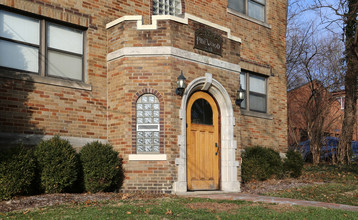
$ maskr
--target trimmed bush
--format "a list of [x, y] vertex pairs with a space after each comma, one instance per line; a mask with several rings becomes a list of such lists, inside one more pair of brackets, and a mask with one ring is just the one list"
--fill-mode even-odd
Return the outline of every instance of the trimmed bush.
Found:
[[244, 182], [252, 180], [258, 180], [262, 181], [272, 177], [277, 177], [281, 178], [282, 174], [282, 162], [279, 153], [271, 149], [258, 146], [253, 147], [245, 148], [245, 151], [242, 156], [242, 179]]
[[58, 136], [56, 136], [49, 140], [43, 141], [36, 146], [35, 150], [35, 154], [38, 164], [41, 190], [47, 193], [55, 193], [70, 192], [72, 188], [78, 177], [78, 158], [75, 151], [69, 142], [69, 141], [62, 139]]
[[16, 147], [3, 149], [0, 150], [0, 200], [6, 200], [11, 198], [16, 195], [23, 195], [31, 192], [32, 186], [35, 179], [36, 167], [36, 163], [31, 149], [27, 149], [21, 145]]
[[80, 154], [80, 159], [82, 164], [83, 170], [85, 191], [93, 193], [98, 192], [107, 192], [114, 191], [120, 188], [122, 184], [124, 176], [122, 166], [122, 160], [118, 157], [118, 153], [114, 151], [111, 145], [107, 144], [103, 144], [99, 142], [94, 142], [87, 144], [81, 149]]
[[293, 150], [289, 150], [286, 155], [283, 165], [284, 172], [291, 176], [289, 177], [298, 178], [302, 173], [303, 168], [304, 164], [304, 161], [301, 154], [300, 153]]

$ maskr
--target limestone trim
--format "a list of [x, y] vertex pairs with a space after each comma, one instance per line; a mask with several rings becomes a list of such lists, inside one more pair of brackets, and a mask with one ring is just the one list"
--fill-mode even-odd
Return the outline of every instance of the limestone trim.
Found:
[[242, 72], [241, 71], [240, 65], [228, 62], [202, 55], [192, 52], [169, 46], [160, 46], [156, 47], [125, 47], [118, 50], [112, 52], [107, 55], [107, 62], [111, 62], [111, 61], [125, 57], [147, 57], [170, 56], [181, 59], [202, 64], [217, 68], [234, 72], [238, 73]]
[[265, 66], [255, 63], [250, 63], [247, 59], [246, 61], [241, 58], [241, 61], [239, 63], [242, 69], [257, 73], [262, 74], [268, 76], [274, 76], [273, 71], [273, 69], [269, 66]]
[[49, 85], [57, 86], [76, 89], [91, 91], [92, 89], [92, 85], [87, 83], [68, 79], [63, 79], [59, 78], [49, 77], [40, 76], [35, 74], [9, 70], [1, 70], [0, 77], [1, 78], [5, 78], [19, 80]]
[[129, 157], [129, 161], [166, 161], [167, 159], [167, 155], [165, 154], [130, 154]]
[[187, 13], [184, 13], [182, 17], [169, 15], [153, 15], [152, 18], [152, 24], [146, 25], [143, 24], [143, 19], [141, 15], [130, 15], [121, 17], [113, 21], [106, 24], [106, 28], [108, 29], [122, 22], [127, 21], [136, 21], [137, 23], [137, 30], [156, 30], [158, 27], [157, 23], [161, 20], [170, 20], [187, 25], [189, 19], [206, 25], [217, 29], [226, 32], [227, 34], [228, 39], [241, 43], [241, 38], [232, 35], [231, 33], [231, 29], [217, 24], [201, 18]]
[[234, 137], [234, 133], [235, 119], [233, 111], [233, 105], [229, 95], [224, 87], [216, 80], [212, 78], [212, 74], [206, 72], [205, 77], [197, 78], [190, 82], [185, 91], [182, 100], [181, 107], [179, 112], [181, 123], [181, 135], [178, 136], [179, 157], [175, 161], [178, 171], [178, 178], [176, 182], [174, 182], [173, 189], [174, 193], [182, 193], [187, 191], [186, 160], [186, 110], [187, 102], [191, 94], [204, 89], [214, 97], [217, 103], [221, 113], [221, 169], [221, 191], [228, 192], [240, 192], [240, 183], [237, 178], [237, 168], [239, 164], [235, 157], [235, 152], [237, 148], [237, 143]]
[[241, 114], [245, 116], [248, 116], [260, 118], [271, 120], [273, 120], [273, 116], [272, 114], [264, 113], [256, 112], [243, 109], [241, 109]]

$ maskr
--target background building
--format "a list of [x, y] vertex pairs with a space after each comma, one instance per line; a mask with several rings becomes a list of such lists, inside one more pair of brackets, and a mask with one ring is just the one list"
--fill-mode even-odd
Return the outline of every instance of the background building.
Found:
[[[319, 80], [314, 80], [288, 92], [288, 142], [289, 146], [294, 146], [304, 141], [309, 140], [310, 133], [319, 132], [322, 137], [339, 137], [341, 133], [344, 114], [345, 90], [329, 92]], [[353, 141], [357, 141], [357, 128], [355, 125], [353, 137]]]

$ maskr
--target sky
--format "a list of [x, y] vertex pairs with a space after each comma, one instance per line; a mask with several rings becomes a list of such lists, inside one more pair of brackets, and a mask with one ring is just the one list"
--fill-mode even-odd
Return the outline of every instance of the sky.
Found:
[[[322, 35], [324, 35], [331, 32], [338, 34], [342, 34], [342, 21], [339, 16], [337, 16], [333, 10], [328, 8], [322, 8], [319, 10], [314, 11], [312, 10], [308, 10], [300, 14], [300, 16], [297, 16], [296, 21], [302, 24], [309, 23], [313, 21]], [[295, 12], [299, 11], [300, 9], [309, 7], [315, 4], [315, 0], [289, 0], [289, 4], [292, 4], [288, 7]], [[337, 9], [339, 0], [320, 0], [326, 5], [333, 5]]]

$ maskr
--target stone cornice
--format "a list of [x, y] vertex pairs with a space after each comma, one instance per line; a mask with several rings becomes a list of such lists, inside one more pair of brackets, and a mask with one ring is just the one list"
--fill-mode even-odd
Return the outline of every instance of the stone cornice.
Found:
[[169, 56], [202, 64], [230, 71], [240, 73], [241, 71], [240, 65], [217, 59], [202, 55], [191, 52], [174, 47], [168, 46], [161, 46], [157, 47], [125, 47], [110, 53], [107, 56], [107, 62], [124, 57], [150, 57]]
[[157, 23], [160, 20], [170, 20], [178, 22], [184, 24], [188, 24], [189, 19], [206, 25], [225, 32], [227, 33], [227, 38], [237, 42], [241, 43], [241, 38], [231, 35], [231, 29], [227, 27], [222, 26], [204, 19], [198, 17], [187, 13], [186, 13], [181, 16], [182, 17], [177, 16], [165, 15], [153, 15], [152, 18], [152, 24], [146, 25], [143, 24], [143, 19], [141, 15], [130, 15], [121, 17], [113, 21], [106, 24], [106, 28], [108, 29], [122, 22], [127, 21], [137, 21], [137, 30], [155, 30], [158, 28]]

